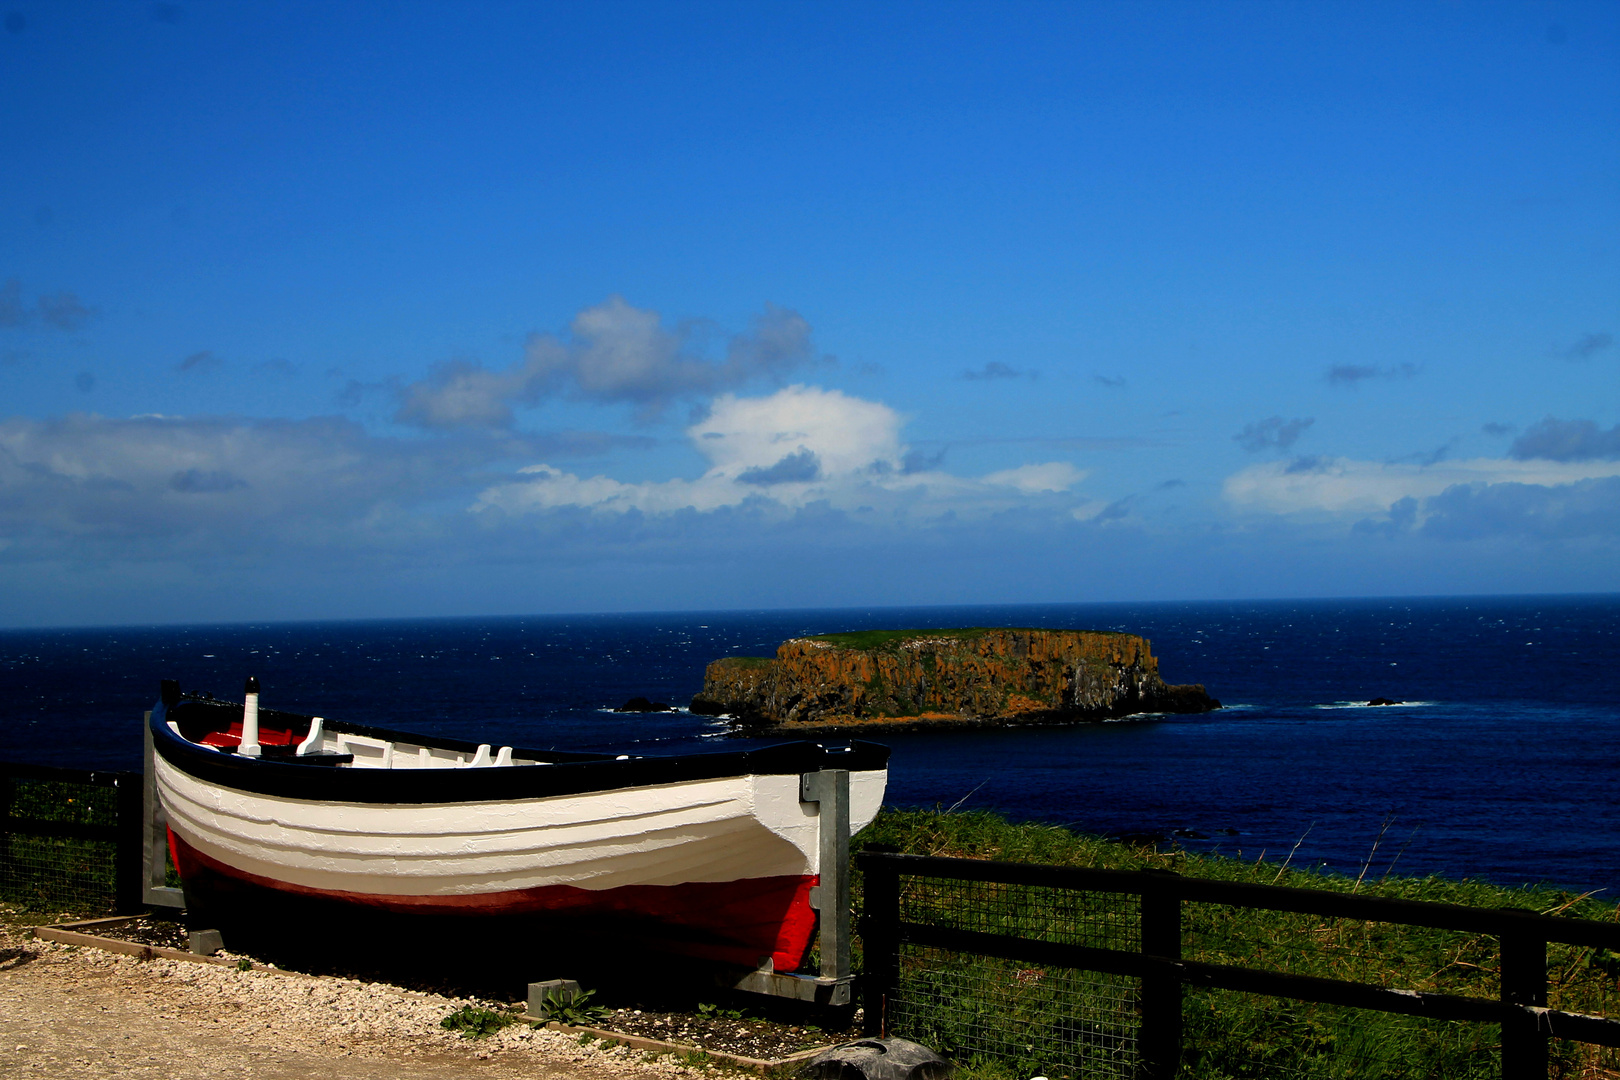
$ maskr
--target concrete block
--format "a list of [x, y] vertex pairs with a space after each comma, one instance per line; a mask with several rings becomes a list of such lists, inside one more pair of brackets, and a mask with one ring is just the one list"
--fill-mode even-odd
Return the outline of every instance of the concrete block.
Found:
[[528, 991], [526, 1015], [536, 1018], [544, 1018], [547, 1013], [547, 1002], [554, 1001], [564, 1004], [580, 994], [581, 990], [580, 984], [576, 980], [566, 979], [556, 979], [528, 984]]
[[224, 945], [221, 932], [216, 929], [193, 930], [188, 933], [188, 949], [192, 954], [204, 956], [214, 955], [223, 949]]

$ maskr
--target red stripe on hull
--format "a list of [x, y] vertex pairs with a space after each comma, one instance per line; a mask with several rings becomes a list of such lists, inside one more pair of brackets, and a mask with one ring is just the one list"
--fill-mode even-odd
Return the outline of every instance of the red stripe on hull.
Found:
[[439, 896], [398, 896], [315, 889], [270, 879], [234, 868], [197, 850], [170, 829], [169, 842], [174, 864], [187, 888], [188, 903], [193, 896], [211, 898], [227, 909], [253, 892], [263, 899], [300, 897], [361, 911], [382, 911], [409, 916], [481, 916], [543, 919], [580, 917], [623, 924], [623, 929], [647, 940], [649, 947], [752, 968], [768, 955], [777, 971], [794, 971], [802, 962], [816, 930], [816, 915], [809, 902], [809, 889], [818, 883], [818, 875], [794, 875], [660, 886], [640, 885], [593, 891], [566, 884], [482, 894]]

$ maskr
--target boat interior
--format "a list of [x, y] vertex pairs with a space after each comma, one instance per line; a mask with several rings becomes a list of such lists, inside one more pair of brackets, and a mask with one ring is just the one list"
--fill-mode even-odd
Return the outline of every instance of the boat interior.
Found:
[[[582, 760], [630, 760], [629, 755], [554, 752], [541, 759], [532, 751], [515, 751], [513, 747], [388, 737], [391, 733], [350, 731], [350, 725], [331, 725], [321, 717], [305, 717], [266, 709], [257, 715], [257, 756], [317, 765], [393, 770], [483, 768], [540, 765]], [[166, 726], [185, 741], [227, 753], [250, 753], [242, 748], [245, 722], [243, 705], [212, 700], [178, 702]]]
[[[334, 763], [364, 768], [404, 769], [500, 767], [506, 766], [544, 764], [536, 759], [515, 757], [513, 747], [481, 744], [472, 752], [384, 739], [358, 734], [326, 730], [323, 718], [314, 716], [307, 732], [260, 727], [258, 740], [263, 756], [303, 758], [349, 757], [349, 761]], [[233, 753], [240, 749], [244, 724], [237, 720], [226, 730], [208, 732], [192, 742]], [[177, 723], [169, 721], [171, 729], [186, 738]]]

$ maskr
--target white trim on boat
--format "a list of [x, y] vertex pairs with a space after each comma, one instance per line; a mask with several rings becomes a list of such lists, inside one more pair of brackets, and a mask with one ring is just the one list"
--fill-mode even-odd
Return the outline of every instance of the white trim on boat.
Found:
[[324, 717], [316, 716], [312, 718], [308, 734], [298, 745], [295, 752], [297, 756], [306, 756], [313, 750], [319, 750], [322, 744]]

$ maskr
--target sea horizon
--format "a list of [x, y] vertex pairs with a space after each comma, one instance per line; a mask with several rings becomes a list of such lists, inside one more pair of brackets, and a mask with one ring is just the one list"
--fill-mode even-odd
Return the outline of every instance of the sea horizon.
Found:
[[294, 616], [242, 619], [137, 620], [103, 623], [56, 623], [0, 624], [0, 635], [53, 631], [97, 631], [298, 625], [445, 622], [490, 620], [638, 616], [684, 616], [858, 612], [951, 610], [1041, 608], [1057, 606], [1080, 608], [1118, 606], [1142, 607], [1217, 604], [1364, 603], [1441, 601], [1505, 600], [1620, 599], [1620, 591], [1517, 592], [1460, 592], [1217, 597], [952, 603], [918, 603], [848, 604], [831, 606], [793, 605], [682, 608], [636, 607], [511, 612], [443, 614], [394, 614], [347, 616]]
[[[994, 811], [1014, 818], [1252, 858], [1283, 859], [1345, 873], [1433, 873], [1513, 884], [1544, 882], [1620, 895], [1620, 808], [1612, 797], [1620, 766], [1620, 640], [1620, 598], [1608, 593], [1504, 596], [845, 608], [745, 611], [347, 620], [0, 632], [0, 759], [97, 768], [139, 768], [140, 715], [156, 698], [160, 678], [230, 698], [250, 673], [261, 680], [266, 707], [513, 745], [675, 755], [734, 745], [723, 724], [687, 713], [617, 714], [611, 710], [637, 695], [683, 707], [701, 687], [704, 666], [725, 655], [767, 655], [787, 637], [838, 630], [1010, 625], [1128, 631], [1149, 638], [1166, 682], [1203, 682], [1225, 709], [1191, 716], [1141, 715], [1107, 723], [965, 732], [873, 733], [893, 749], [888, 805]], [[1367, 707], [1375, 696], [1403, 701], [1398, 707]]]

